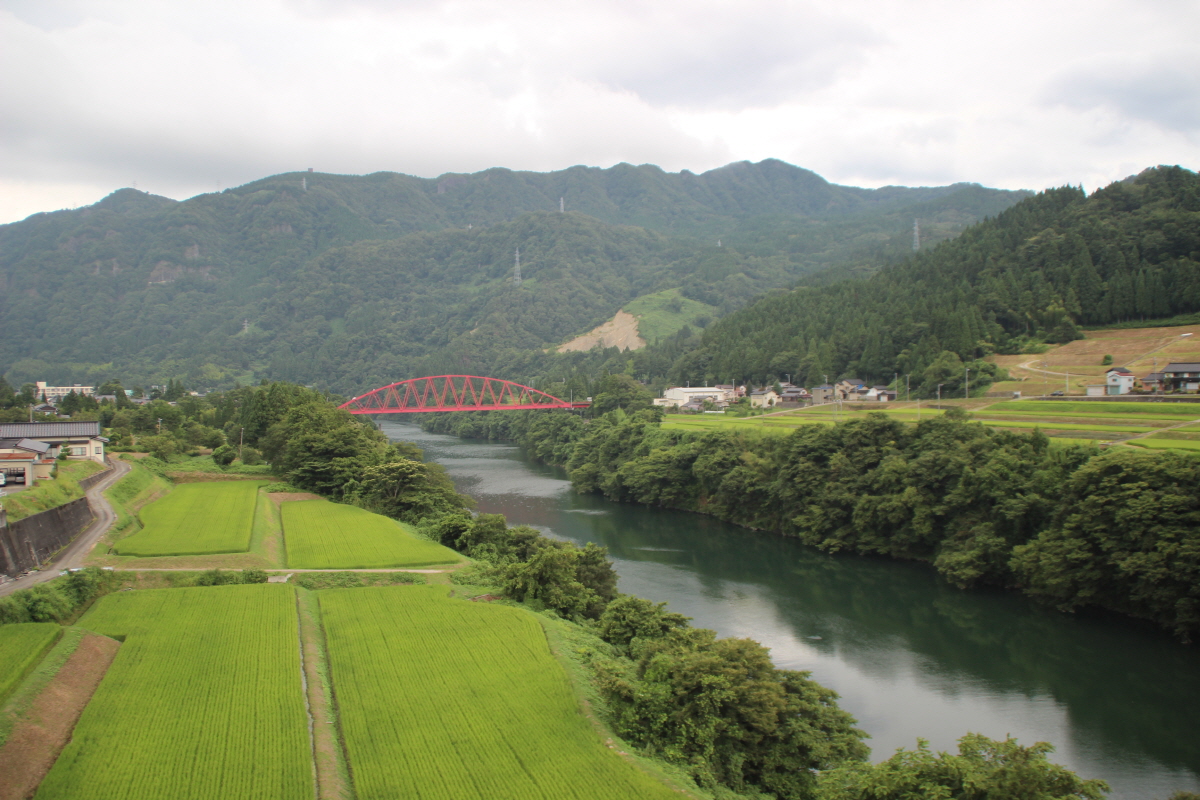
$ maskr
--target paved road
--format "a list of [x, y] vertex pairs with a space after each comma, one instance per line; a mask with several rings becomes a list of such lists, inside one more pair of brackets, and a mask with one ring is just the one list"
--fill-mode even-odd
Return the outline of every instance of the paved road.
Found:
[[0, 597], [15, 591], [55, 578], [62, 570], [83, 566], [83, 560], [90, 553], [96, 542], [116, 520], [116, 514], [102, 493], [131, 470], [131, 466], [125, 461], [115, 459], [113, 471], [86, 492], [93, 518], [92, 523], [49, 563], [44, 565], [41, 571], [31, 573], [25, 577], [0, 585]]

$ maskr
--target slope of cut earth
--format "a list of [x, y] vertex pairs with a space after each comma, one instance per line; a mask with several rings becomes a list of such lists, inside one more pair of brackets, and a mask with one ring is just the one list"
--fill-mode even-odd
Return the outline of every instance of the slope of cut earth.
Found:
[[453, 800], [650, 800], [680, 796], [603, 745], [582, 711], [561, 665], [552, 657], [545, 634], [534, 615], [524, 610], [449, 599], [445, 586], [324, 590], [319, 595], [339, 709], [357, 797], [362, 800], [404, 797]]
[[22, 800], [32, 795], [70, 738], [76, 723], [117, 653], [120, 644], [114, 639], [86, 632], [80, 639], [73, 652], [24, 713], [20, 715], [0, 750], [0, 800]]
[[[995, 391], [1021, 391], [1025, 396], [1039, 395], [1066, 389], [1071, 393], [1085, 394], [1087, 384], [1103, 383], [1105, 373], [1113, 367], [1125, 367], [1141, 378], [1171, 362], [1200, 362], [1200, 325], [1188, 326], [1084, 331], [1084, 339], [1053, 347], [1040, 354], [998, 355], [990, 358], [1009, 372], [1013, 380], [994, 384], [991, 388]], [[1105, 355], [1112, 356], [1112, 365], [1101, 364]]]
[[621, 309], [613, 318], [590, 331], [558, 347], [556, 352], [587, 352], [598, 344], [604, 347], [618, 347], [624, 350], [637, 350], [646, 346], [646, 342], [639, 334], [637, 317]]
[[397, 567], [414, 567], [458, 563], [463, 560], [456, 552], [439, 544], [415, 536], [403, 525], [391, 519], [356, 507], [338, 504], [322, 499], [282, 502], [281, 507], [288, 567], [298, 569], [363, 569]]
[[142, 509], [140, 516], [145, 527], [140, 531], [116, 543], [113, 549], [119, 555], [146, 556], [198, 555], [249, 551], [259, 488], [265, 481], [227, 481], [185, 484], [176, 487], [167, 495]]
[[126, 637], [115, 661], [78, 722], [71, 740], [38, 790], [40, 800], [137, 800], [226, 798], [308, 800], [313, 797], [312, 755], [301, 679], [298, 624], [294, 588], [279, 583], [127, 592], [104, 596], [80, 621], [81, 626], [109, 635]]

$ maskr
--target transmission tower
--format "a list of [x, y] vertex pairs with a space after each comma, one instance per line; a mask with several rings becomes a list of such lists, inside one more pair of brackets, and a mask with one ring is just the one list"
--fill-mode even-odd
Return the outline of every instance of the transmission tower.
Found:
[[919, 219], [914, 219], [913, 234], [913, 250], [918, 251], [920, 247], [920, 240]]
[[519, 287], [522, 280], [521, 276], [520, 255], [519, 248], [516, 248], [515, 255], [515, 261], [513, 275], [513, 285]]

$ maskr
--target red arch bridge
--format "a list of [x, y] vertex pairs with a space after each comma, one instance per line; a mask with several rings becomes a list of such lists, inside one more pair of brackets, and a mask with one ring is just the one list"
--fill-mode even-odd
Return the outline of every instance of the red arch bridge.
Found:
[[590, 404], [569, 402], [524, 385], [495, 378], [461, 375], [438, 376], [415, 378], [384, 386], [342, 404], [341, 408], [360, 415], [441, 412], [450, 411], [560, 409], [586, 408]]

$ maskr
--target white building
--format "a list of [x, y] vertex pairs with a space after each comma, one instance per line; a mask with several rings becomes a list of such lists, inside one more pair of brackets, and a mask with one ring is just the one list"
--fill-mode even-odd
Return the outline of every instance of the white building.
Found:
[[1123, 368], [1112, 368], [1106, 374], [1107, 395], [1121, 395], [1129, 393], [1133, 386], [1135, 377], [1133, 373]]
[[75, 384], [71, 386], [48, 386], [45, 381], [36, 381], [38, 399], [44, 396], [48, 402], [57, 404], [61, 399], [65, 397], [73, 391], [77, 395], [92, 395], [96, 388], [92, 386], [83, 386], [79, 384]]
[[669, 408], [677, 408], [693, 401], [701, 404], [706, 399], [718, 404], [727, 404], [735, 399], [734, 392], [731, 388], [715, 387], [673, 387], [664, 391], [663, 398], [657, 398], [653, 401], [654, 405]]

